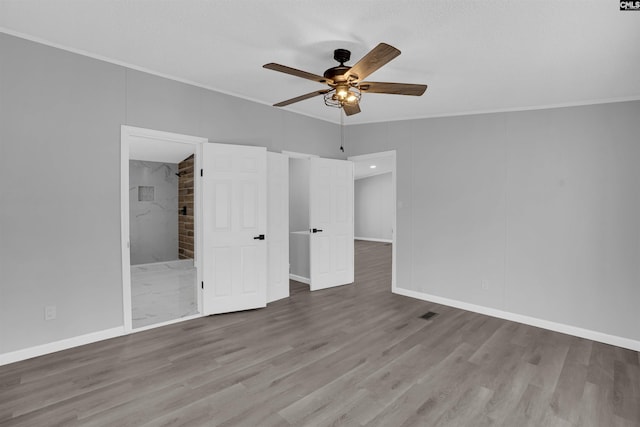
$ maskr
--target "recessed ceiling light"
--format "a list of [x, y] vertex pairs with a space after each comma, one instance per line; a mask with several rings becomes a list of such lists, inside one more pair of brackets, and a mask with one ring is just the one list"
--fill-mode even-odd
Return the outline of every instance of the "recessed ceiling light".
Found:
[[376, 165], [370, 165], [371, 170], [372, 169], [375, 169], [376, 167]]

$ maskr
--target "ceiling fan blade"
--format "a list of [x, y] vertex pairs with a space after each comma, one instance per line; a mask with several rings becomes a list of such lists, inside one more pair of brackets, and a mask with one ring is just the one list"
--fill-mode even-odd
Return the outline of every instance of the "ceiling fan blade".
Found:
[[352, 104], [345, 103], [342, 108], [347, 116], [350, 116], [361, 112], [361, 110], [358, 103]]
[[324, 90], [321, 90], [308, 93], [303, 95], [274, 104], [274, 106], [279, 107], [287, 106], [288, 105], [301, 101], [317, 96], [322, 95], [330, 91], [332, 89], [328, 89]]
[[334, 82], [332, 80], [315, 74], [300, 70], [290, 67], [274, 63], [270, 63], [263, 65], [263, 69], [264, 68], [272, 70], [277, 71], [291, 75], [315, 81], [321, 83], [325, 83], [329, 84]]
[[402, 95], [420, 96], [427, 90], [427, 85], [417, 84], [394, 83], [380, 82], [363, 82], [358, 85], [358, 87], [362, 92], [373, 93], [395, 94]]
[[385, 43], [380, 43], [355, 64], [347, 73], [347, 76], [357, 76], [357, 80], [362, 80], [375, 71], [395, 58], [400, 55], [401, 51]]

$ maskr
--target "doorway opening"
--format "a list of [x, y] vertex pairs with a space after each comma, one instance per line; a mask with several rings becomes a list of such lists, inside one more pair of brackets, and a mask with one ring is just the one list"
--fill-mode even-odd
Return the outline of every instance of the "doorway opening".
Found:
[[310, 237], [309, 206], [309, 170], [310, 166], [309, 159], [316, 156], [293, 153], [286, 153], [288, 157], [289, 179], [289, 245], [290, 249], [289, 258], [289, 275], [292, 280], [306, 285], [308, 291], [311, 283], [310, 276]]
[[[391, 291], [395, 292], [396, 282], [396, 150], [348, 157], [348, 160], [354, 161], [354, 221], [356, 257], [356, 271], [369, 271], [370, 269], [358, 265], [359, 262], [369, 262], [366, 255], [368, 251], [375, 250], [376, 254], [385, 254], [384, 246], [391, 246], [389, 251], [391, 274]], [[388, 265], [389, 263], [384, 260], [377, 260], [375, 265]]]
[[125, 332], [139, 331], [202, 316], [202, 298], [200, 286], [200, 240], [198, 236], [200, 212], [200, 193], [195, 175], [200, 168], [201, 145], [207, 139], [126, 126], [122, 126], [121, 153], [121, 189], [123, 296], [123, 309]]
[[332, 159], [297, 153], [289, 153], [289, 216], [290, 278], [295, 281], [309, 285], [311, 291], [352, 284], [354, 280], [353, 200], [353, 165], [351, 161]]

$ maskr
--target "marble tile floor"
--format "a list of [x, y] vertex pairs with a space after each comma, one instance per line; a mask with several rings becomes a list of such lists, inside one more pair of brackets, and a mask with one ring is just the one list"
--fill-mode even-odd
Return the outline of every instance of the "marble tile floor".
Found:
[[134, 329], [191, 315], [198, 313], [197, 300], [196, 270], [192, 260], [177, 260], [165, 262], [135, 265], [131, 265], [132, 323]]

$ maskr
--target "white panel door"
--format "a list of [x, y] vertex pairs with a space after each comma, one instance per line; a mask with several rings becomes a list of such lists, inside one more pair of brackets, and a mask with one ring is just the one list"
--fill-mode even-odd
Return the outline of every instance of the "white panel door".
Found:
[[351, 283], [354, 281], [354, 224], [353, 220], [354, 198], [353, 163], [349, 161], [318, 158], [310, 158], [310, 167], [310, 287], [312, 291]]
[[282, 154], [267, 152], [267, 229], [268, 233], [267, 246], [267, 302], [275, 301], [289, 296], [289, 161], [289, 157]]
[[267, 275], [266, 252], [266, 148], [206, 143], [203, 147], [202, 160], [203, 252], [203, 310], [206, 315], [266, 307], [266, 279]]

